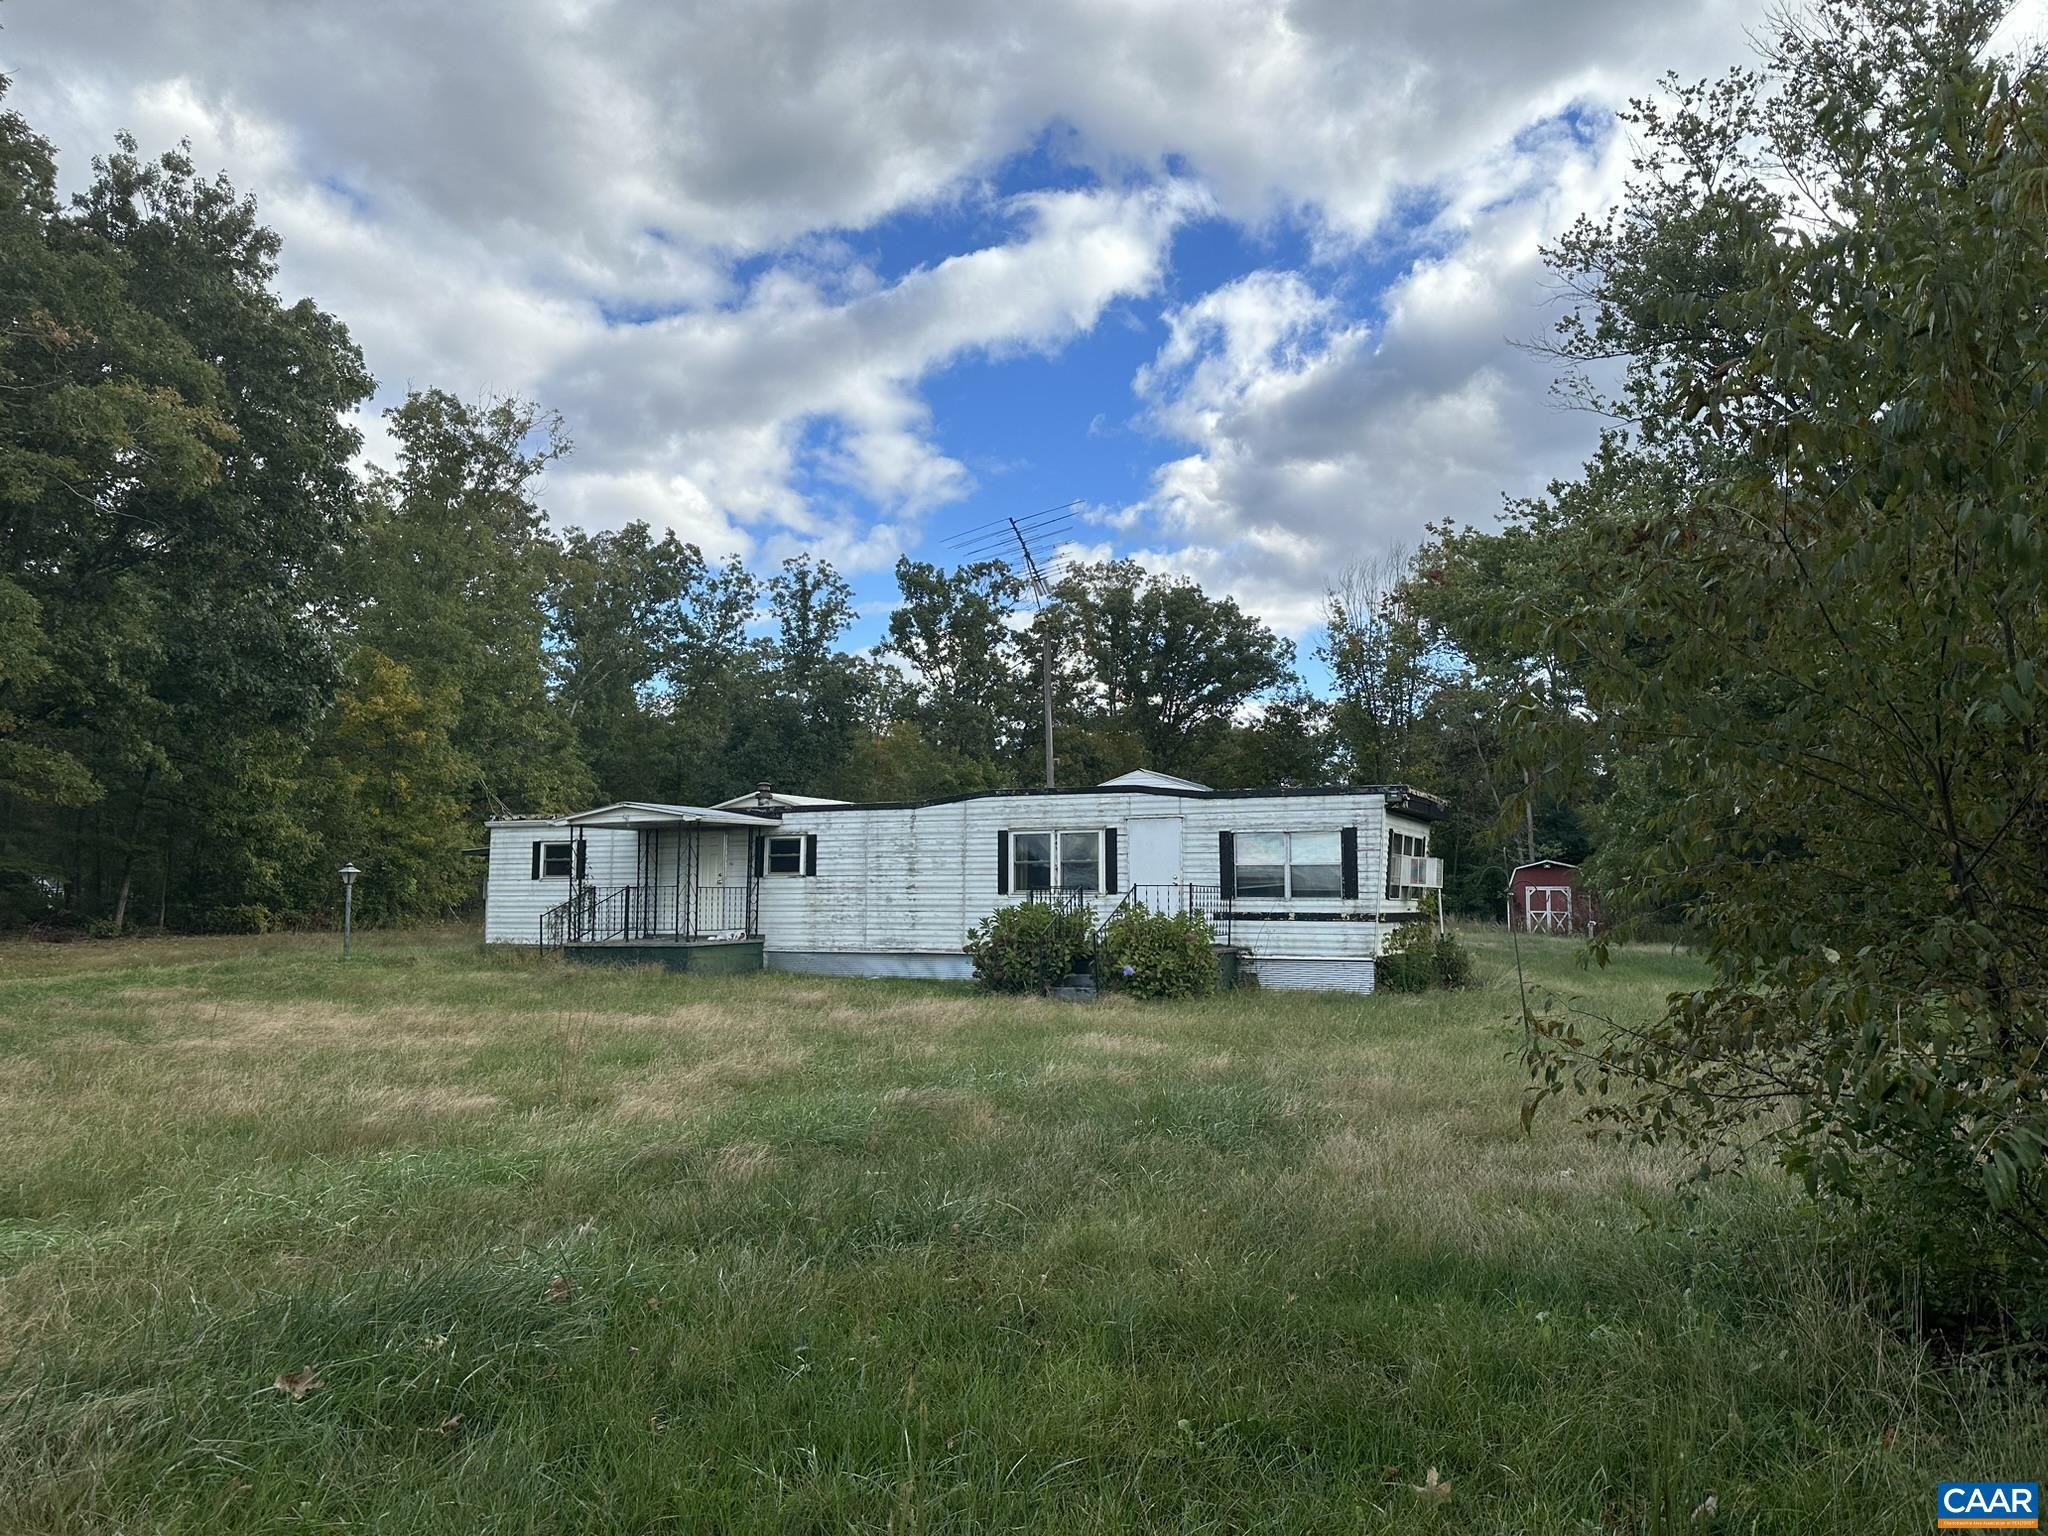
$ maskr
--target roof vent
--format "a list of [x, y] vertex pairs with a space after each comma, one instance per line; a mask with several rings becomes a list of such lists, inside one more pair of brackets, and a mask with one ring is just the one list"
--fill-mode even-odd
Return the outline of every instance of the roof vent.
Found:
[[756, 792], [756, 803], [758, 807], [765, 809], [771, 807], [774, 802], [771, 781], [757, 781]]

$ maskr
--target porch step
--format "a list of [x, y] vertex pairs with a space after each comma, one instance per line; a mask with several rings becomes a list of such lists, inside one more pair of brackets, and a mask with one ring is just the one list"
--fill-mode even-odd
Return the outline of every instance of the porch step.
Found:
[[1095, 979], [1091, 974], [1069, 974], [1048, 994], [1055, 1000], [1073, 1002], [1091, 1002], [1097, 1000], [1099, 994]]

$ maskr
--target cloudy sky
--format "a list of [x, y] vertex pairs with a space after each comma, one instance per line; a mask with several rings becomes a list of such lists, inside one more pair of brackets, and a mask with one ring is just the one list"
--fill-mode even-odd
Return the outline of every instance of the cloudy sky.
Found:
[[577, 446], [546, 495], [557, 521], [607, 527], [640, 518], [765, 565], [803, 549], [828, 556], [857, 582], [871, 639], [900, 552], [946, 561], [949, 539], [989, 518], [1081, 499], [1080, 540], [1228, 589], [1291, 635], [1310, 631], [1331, 572], [1446, 517], [1478, 522], [1582, 457], [1593, 424], [1549, 404], [1546, 365], [1513, 347], [1554, 319], [1536, 249], [1576, 214], [1612, 201], [1627, 148], [1612, 111], [1666, 68], [1697, 76], [1746, 59], [1763, 0], [1034, 0], [766, 0], [759, 4], [536, 0], [431, 5], [301, 0], [9, 0], [0, 11], [0, 60], [18, 109], [57, 144], [72, 183], [124, 125], [153, 150], [188, 138], [201, 166], [225, 168], [285, 238], [281, 283], [346, 320], [380, 382], [378, 408], [417, 386], [528, 396], [564, 413]]

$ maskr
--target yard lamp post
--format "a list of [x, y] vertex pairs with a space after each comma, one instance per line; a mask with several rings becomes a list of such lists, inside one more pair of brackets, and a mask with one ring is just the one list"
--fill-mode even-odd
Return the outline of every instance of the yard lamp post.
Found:
[[352, 895], [355, 882], [361, 872], [351, 861], [344, 864], [339, 871], [344, 893], [343, 959], [349, 958], [352, 934]]

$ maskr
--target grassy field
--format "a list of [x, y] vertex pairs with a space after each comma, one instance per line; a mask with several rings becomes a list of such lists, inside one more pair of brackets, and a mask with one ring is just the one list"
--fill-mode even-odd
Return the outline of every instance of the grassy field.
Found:
[[[1481, 941], [1481, 990], [1457, 996], [1357, 999], [1241, 994], [1192, 1007], [995, 1000], [958, 986], [586, 970], [484, 956], [470, 935], [369, 935], [345, 969], [328, 938], [0, 947], [0, 1527], [10, 1530], [741, 1531], [1234, 1530], [1883, 1532], [1929, 1529], [1935, 1480], [2048, 1473], [2048, 1408], [2014, 1363], [1942, 1368], [1866, 1314], [1784, 1187], [1759, 1180], [1688, 1202], [1656, 1161], [1587, 1143], [1557, 1114], [1520, 1134], [1513, 984], [1501, 940]], [[1639, 1015], [1697, 975], [1688, 959], [1645, 949], [1590, 975], [1558, 943], [1528, 949], [1536, 984]], [[320, 1385], [296, 1398], [274, 1382], [309, 1367]]]

